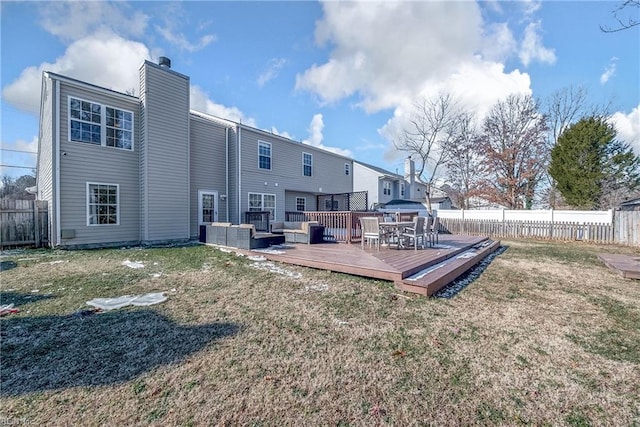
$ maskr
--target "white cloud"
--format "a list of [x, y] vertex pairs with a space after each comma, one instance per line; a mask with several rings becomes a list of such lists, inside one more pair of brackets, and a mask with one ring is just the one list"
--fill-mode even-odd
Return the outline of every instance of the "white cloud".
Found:
[[[464, 2], [335, 2], [323, 2], [324, 16], [316, 25], [316, 42], [321, 45], [330, 43], [334, 46], [330, 57], [325, 64], [315, 64], [297, 77], [296, 88], [316, 93], [323, 102], [334, 102], [357, 94], [361, 100], [360, 106], [371, 112], [394, 107], [432, 81], [444, 79], [459, 62], [469, 58], [481, 47], [481, 14], [477, 4]], [[397, 31], [400, 24], [403, 31]]]
[[612, 57], [610, 61], [602, 75], [600, 77], [600, 83], [603, 84], [607, 83], [613, 76], [615, 76], [618, 57]]
[[267, 82], [277, 77], [279, 72], [286, 63], [287, 62], [285, 58], [272, 58], [268, 63], [266, 69], [262, 72], [258, 78], [257, 83], [259, 87], [263, 87]]
[[4, 87], [2, 93], [5, 100], [20, 110], [36, 114], [39, 112], [42, 71], [50, 71], [115, 90], [123, 92], [133, 89], [137, 90], [139, 83], [138, 69], [145, 59], [150, 59], [150, 52], [144, 44], [122, 38], [109, 32], [102, 32], [97, 34], [80, 39], [68, 46], [63, 56], [57, 58], [54, 63], [43, 63], [39, 65], [26, 68], [15, 81]]
[[541, 24], [540, 21], [529, 23], [525, 29], [524, 33], [524, 37], [519, 55], [521, 61], [525, 67], [534, 61], [538, 61], [542, 63], [550, 64], [554, 64], [556, 60], [555, 50], [543, 46], [542, 37], [540, 34], [541, 28]]
[[[213, 34], [206, 34], [202, 36], [195, 42], [189, 41], [186, 35], [180, 31], [180, 27], [184, 25], [189, 25], [189, 18], [180, 3], [170, 3], [165, 7], [163, 19], [164, 25], [156, 25], [155, 29], [166, 41], [174, 45], [180, 49], [192, 53], [202, 49], [216, 41], [217, 37]], [[203, 30], [209, 25], [206, 21], [197, 26], [198, 30]]]
[[190, 107], [194, 110], [225, 119], [245, 124], [249, 126], [256, 127], [255, 119], [246, 116], [241, 110], [236, 107], [229, 107], [216, 103], [210, 99], [203, 89], [196, 85], [191, 85], [190, 90]]
[[640, 104], [629, 113], [627, 114], [621, 112], [616, 112], [611, 116], [610, 121], [615, 127], [617, 131], [619, 139], [626, 142], [631, 145], [637, 155], [640, 155]]
[[323, 133], [322, 133], [324, 126], [323, 115], [319, 113], [314, 115], [312, 119], [308, 128], [309, 137], [302, 141], [302, 143], [326, 150], [337, 154], [349, 157], [353, 157], [352, 151], [335, 147], [329, 147], [322, 144], [323, 138]]
[[287, 132], [285, 131], [279, 131], [276, 127], [272, 126], [270, 130], [273, 134], [287, 138], [291, 140], [295, 140], [294, 137]]
[[41, 3], [39, 9], [40, 24], [46, 31], [65, 41], [75, 41], [94, 33], [107, 30], [123, 36], [141, 36], [147, 27], [149, 16], [139, 11], [134, 11], [126, 2], [72, 1], [60, 2], [54, 1]]
[[507, 23], [495, 23], [488, 26], [485, 30], [485, 35], [483, 39], [482, 53], [483, 59], [490, 61], [503, 61], [513, 54], [517, 48], [517, 43], [512, 32]]

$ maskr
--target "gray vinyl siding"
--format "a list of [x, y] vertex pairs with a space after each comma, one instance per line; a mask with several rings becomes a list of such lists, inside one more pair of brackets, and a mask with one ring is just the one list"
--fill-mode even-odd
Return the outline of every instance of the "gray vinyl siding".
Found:
[[53, 212], [55, 210], [53, 186], [54, 160], [54, 134], [53, 107], [55, 102], [54, 97], [54, 81], [50, 78], [43, 76], [42, 84], [40, 122], [38, 149], [37, 170], [36, 174], [37, 180], [37, 198], [48, 202], [49, 216], [48, 214], [49, 228], [49, 243], [52, 247], [55, 243], [55, 237], [57, 232], [54, 221], [55, 216]]
[[[344, 173], [344, 164], [349, 163], [352, 171], [354, 166], [352, 160], [311, 146], [284, 139], [261, 131], [243, 127], [241, 139], [241, 191], [240, 198], [241, 206], [241, 217], [248, 208], [248, 193], [276, 194], [276, 219], [283, 220], [287, 202], [285, 191], [315, 194], [332, 194], [353, 192], [352, 176]], [[258, 140], [272, 143], [271, 170], [260, 169], [258, 165]], [[312, 154], [313, 158], [312, 177], [303, 176], [303, 152]]]
[[145, 82], [140, 95], [141, 107], [143, 114], [141, 126], [142, 138], [140, 146], [142, 160], [140, 164], [143, 184], [141, 194], [143, 202], [142, 223], [142, 241], [147, 242], [188, 239], [190, 235], [189, 136], [189, 78], [146, 61], [141, 68], [141, 79]]
[[297, 197], [304, 197], [306, 200], [306, 211], [313, 211], [317, 210], [317, 198], [316, 194], [299, 192], [285, 191], [285, 212], [292, 212], [297, 211]]
[[[225, 126], [207, 120], [192, 116], [190, 125], [191, 191], [191, 226], [190, 230], [192, 238], [198, 236], [199, 230], [198, 220], [199, 216], [198, 206], [199, 202], [198, 190], [208, 190], [217, 192], [218, 196], [226, 194], [226, 171]], [[227, 222], [226, 209], [226, 202], [218, 197], [216, 209], [218, 213], [218, 221]]]
[[[139, 119], [138, 103], [136, 99], [125, 95], [109, 95], [102, 92], [61, 82], [60, 88], [60, 230], [74, 230], [75, 238], [61, 240], [62, 245], [67, 246], [124, 242], [136, 242], [140, 240], [139, 226], [140, 222], [138, 151]], [[69, 141], [69, 96], [132, 112], [134, 117], [133, 150], [126, 150], [80, 142]], [[110, 184], [117, 184], [119, 188], [119, 225], [87, 226], [87, 182]]]

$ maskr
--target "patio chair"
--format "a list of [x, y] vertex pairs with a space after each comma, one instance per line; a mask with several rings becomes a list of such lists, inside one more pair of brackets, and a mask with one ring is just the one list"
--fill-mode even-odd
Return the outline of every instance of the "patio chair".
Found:
[[363, 250], [365, 241], [365, 240], [369, 240], [369, 244], [371, 247], [371, 241], [376, 239], [377, 245], [377, 249], [380, 250], [380, 241], [386, 237], [386, 233], [382, 232], [379, 225], [379, 217], [361, 217], [360, 220], [362, 232], [361, 245]]
[[431, 227], [427, 229], [428, 236], [430, 241], [430, 243], [432, 246], [436, 243], [439, 243], [439, 237], [438, 239], [439, 229], [439, 219], [437, 216], [432, 219]]
[[422, 237], [428, 240], [429, 246], [433, 246], [431, 228], [432, 227], [434, 218], [430, 216], [426, 216], [428, 217], [425, 217], [424, 232], [424, 237]]
[[414, 224], [413, 227], [405, 227], [401, 235], [402, 238], [411, 242], [412, 240], [413, 244], [414, 250], [417, 250], [418, 246], [418, 240], [421, 239], [422, 241], [422, 246], [424, 249], [424, 243], [425, 231], [424, 227], [425, 221], [425, 217], [417, 216], [413, 219]]

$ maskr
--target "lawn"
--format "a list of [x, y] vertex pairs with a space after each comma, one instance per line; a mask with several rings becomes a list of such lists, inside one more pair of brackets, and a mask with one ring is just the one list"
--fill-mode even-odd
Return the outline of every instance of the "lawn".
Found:
[[[1, 318], [0, 423], [43, 425], [436, 425], [640, 425], [640, 282], [621, 278], [596, 259], [597, 252], [639, 253], [630, 248], [526, 241], [504, 241], [506, 248], [476, 280], [452, 299], [432, 299], [399, 292], [389, 283], [322, 271], [279, 265], [279, 270], [211, 247], [141, 248], [66, 252], [37, 250], [4, 254], [1, 276], [1, 304], [13, 303], [21, 311]], [[129, 307], [91, 316], [81, 312], [91, 298], [166, 291], [167, 301], [150, 307]], [[126, 260], [141, 262], [145, 268], [133, 269], [123, 265]]]

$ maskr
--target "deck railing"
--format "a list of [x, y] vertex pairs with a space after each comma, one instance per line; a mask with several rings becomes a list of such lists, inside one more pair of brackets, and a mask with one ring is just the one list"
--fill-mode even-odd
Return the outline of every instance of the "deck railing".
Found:
[[[285, 212], [285, 221], [316, 221], [321, 225], [325, 226], [324, 240], [350, 243], [355, 241], [359, 242], [361, 238], [361, 232], [360, 217], [378, 217], [383, 218], [384, 215], [389, 215], [381, 212], [367, 211], [306, 211], [304, 212]], [[408, 221], [418, 214], [417, 212], [404, 212], [399, 219], [403, 221]]]

